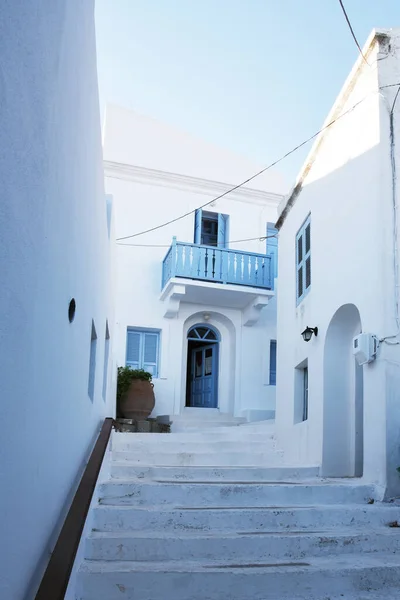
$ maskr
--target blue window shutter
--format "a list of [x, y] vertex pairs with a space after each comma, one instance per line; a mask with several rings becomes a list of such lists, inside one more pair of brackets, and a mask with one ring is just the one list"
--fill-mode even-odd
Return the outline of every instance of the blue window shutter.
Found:
[[143, 369], [149, 372], [155, 377], [157, 376], [158, 341], [159, 337], [159, 333], [150, 333], [144, 332], [143, 335], [144, 339], [143, 360]]
[[271, 256], [272, 260], [273, 273], [273, 277], [277, 277], [278, 269], [278, 236], [277, 238], [278, 231], [272, 223], [267, 223], [267, 254]]
[[271, 340], [270, 343], [270, 376], [269, 381], [270, 385], [276, 385], [276, 367], [277, 363], [276, 361], [277, 343], [275, 340]]
[[311, 217], [309, 216], [296, 235], [296, 292], [297, 304], [301, 301], [311, 286]]
[[197, 209], [195, 212], [195, 216], [194, 237], [194, 243], [197, 244], [201, 244], [201, 235], [202, 215], [202, 209]]
[[135, 369], [140, 368], [140, 362], [141, 340], [141, 335], [139, 332], [129, 331], [128, 329], [127, 338], [127, 343], [126, 364], [131, 367]]
[[218, 247], [223, 248], [227, 247], [228, 245], [228, 231], [227, 222], [228, 218], [227, 216], [222, 214], [218, 214], [218, 238], [217, 243]]

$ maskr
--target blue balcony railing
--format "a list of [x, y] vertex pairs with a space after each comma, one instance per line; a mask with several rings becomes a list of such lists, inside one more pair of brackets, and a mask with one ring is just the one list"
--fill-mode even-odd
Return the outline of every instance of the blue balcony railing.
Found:
[[176, 277], [220, 283], [242, 285], [268, 289], [273, 289], [272, 257], [268, 255], [180, 242], [174, 238], [173, 242], [163, 261], [162, 286], [163, 288], [170, 278]]

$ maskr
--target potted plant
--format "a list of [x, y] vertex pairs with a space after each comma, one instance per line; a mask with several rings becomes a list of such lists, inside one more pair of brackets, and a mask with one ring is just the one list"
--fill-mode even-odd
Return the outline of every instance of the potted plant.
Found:
[[133, 369], [128, 366], [124, 367], [118, 367], [117, 390], [117, 405], [119, 411], [125, 419], [143, 420], [147, 418], [151, 413], [155, 405], [154, 386], [152, 382], [152, 375], [148, 372], [142, 369]]

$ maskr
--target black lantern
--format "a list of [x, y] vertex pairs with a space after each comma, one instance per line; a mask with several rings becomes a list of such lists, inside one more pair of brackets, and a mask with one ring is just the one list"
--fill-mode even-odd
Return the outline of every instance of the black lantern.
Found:
[[313, 333], [316, 337], [318, 334], [318, 327], [311, 328], [307, 326], [306, 328], [301, 334], [305, 342], [309, 342], [311, 340]]

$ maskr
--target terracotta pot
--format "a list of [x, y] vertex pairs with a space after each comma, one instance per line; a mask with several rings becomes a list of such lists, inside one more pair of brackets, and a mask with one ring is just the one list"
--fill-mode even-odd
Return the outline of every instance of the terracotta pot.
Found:
[[154, 385], [148, 381], [138, 379], [134, 379], [129, 388], [120, 401], [120, 411], [126, 419], [142, 420], [147, 418], [151, 413], [155, 405]]

